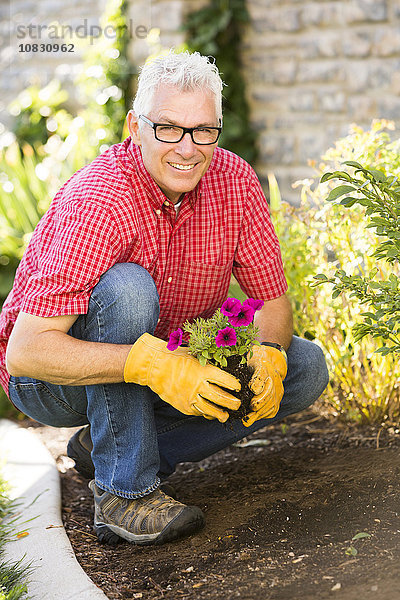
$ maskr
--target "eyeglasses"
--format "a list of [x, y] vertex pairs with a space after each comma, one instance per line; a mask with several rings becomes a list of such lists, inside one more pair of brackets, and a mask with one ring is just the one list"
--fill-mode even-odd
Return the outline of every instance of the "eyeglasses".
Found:
[[222, 127], [201, 127], [187, 128], [179, 126], [162, 123], [154, 123], [146, 117], [142, 115], [138, 115], [141, 119], [152, 127], [154, 131], [155, 138], [160, 141], [167, 143], [176, 143], [182, 140], [185, 134], [189, 132], [193, 143], [199, 145], [210, 145], [216, 143], [222, 131]]

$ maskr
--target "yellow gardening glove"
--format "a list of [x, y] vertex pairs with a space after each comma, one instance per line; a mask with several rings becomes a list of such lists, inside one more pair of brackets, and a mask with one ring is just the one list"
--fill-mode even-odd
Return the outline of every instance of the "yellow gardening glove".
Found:
[[236, 378], [216, 367], [208, 364], [203, 367], [196, 358], [190, 355], [187, 348], [179, 348], [173, 351], [168, 350], [166, 342], [145, 332], [135, 343], [132, 347], [127, 358], [124, 369], [124, 380], [128, 383], [136, 383], [149, 386], [160, 398], [184, 414], [188, 415], [203, 416], [208, 419], [217, 419], [221, 422], [225, 422], [230, 415], [224, 408], [237, 410], [241, 404], [240, 400], [234, 397], [220, 387], [239, 391], [241, 386]]
[[260, 419], [274, 417], [278, 411], [284, 391], [283, 382], [287, 372], [287, 364], [284, 354], [276, 348], [270, 346], [260, 345], [254, 345], [252, 348], [252, 356], [247, 358], [247, 363], [249, 367], [254, 368], [254, 373], [248, 385], [255, 395], [251, 402], [252, 411], [242, 420], [243, 424], [247, 427], [251, 426], [254, 422]]

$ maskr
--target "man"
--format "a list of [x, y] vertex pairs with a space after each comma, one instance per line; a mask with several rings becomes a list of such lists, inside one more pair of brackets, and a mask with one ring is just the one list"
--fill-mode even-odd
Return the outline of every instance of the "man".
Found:
[[[143, 66], [133, 107], [127, 116], [130, 138], [114, 146], [75, 174], [60, 190], [35, 231], [18, 270], [13, 287], [0, 316], [0, 378], [13, 403], [26, 414], [43, 423], [55, 426], [86, 426], [70, 440], [69, 452], [81, 472], [94, 473], [90, 486], [95, 498], [95, 530], [100, 540], [112, 542], [123, 538], [134, 544], [164, 543], [194, 532], [205, 524], [199, 508], [186, 506], [165, 493], [165, 481], [180, 462], [201, 460], [265, 425], [308, 406], [317, 399], [327, 384], [327, 371], [322, 353], [316, 345], [292, 336], [292, 314], [287, 296], [279, 245], [270, 220], [267, 203], [255, 173], [247, 163], [235, 155], [217, 147], [222, 121], [221, 94], [223, 85], [215, 65], [201, 54], [171, 53]], [[232, 271], [246, 295], [265, 301], [255, 320], [263, 345], [255, 347], [249, 362], [255, 369], [250, 385], [255, 395], [249, 420], [227, 427], [228, 409], [237, 409], [240, 403], [229, 391], [241, 388], [236, 378], [211, 365], [202, 366], [183, 348], [167, 351], [165, 339], [187, 319], [211, 315], [226, 299]]]

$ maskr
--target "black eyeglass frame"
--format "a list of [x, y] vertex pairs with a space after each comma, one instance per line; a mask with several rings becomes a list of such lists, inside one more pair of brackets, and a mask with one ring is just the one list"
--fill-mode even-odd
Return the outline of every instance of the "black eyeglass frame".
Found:
[[[197, 145], [211, 145], [217, 143], [222, 131], [222, 126], [216, 127], [211, 126], [203, 127], [198, 127], [188, 128], [176, 125], [165, 123], [155, 123], [143, 115], [139, 115], [139, 119], [141, 119], [152, 127], [156, 139], [164, 143], [168, 143], [172, 144], [179, 143], [183, 138], [186, 133], [189, 133], [191, 137], [193, 143]], [[178, 140], [174, 141], [168, 141], [161, 139], [157, 136], [157, 126], [169, 126], [178, 128], [182, 130], [182, 135]], [[217, 130], [218, 132], [217, 138], [214, 142], [200, 143], [195, 141], [193, 137], [193, 132], [199, 129], [208, 129]]]

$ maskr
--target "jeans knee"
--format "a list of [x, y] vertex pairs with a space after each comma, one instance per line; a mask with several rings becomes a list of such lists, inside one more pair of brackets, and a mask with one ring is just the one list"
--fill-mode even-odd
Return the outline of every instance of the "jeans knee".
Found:
[[325, 357], [321, 348], [316, 344], [311, 342], [308, 346], [308, 354], [305, 367], [307, 370], [309, 379], [314, 382], [315, 387], [321, 389], [321, 393], [325, 389], [329, 382], [329, 375]]
[[131, 343], [145, 331], [153, 333], [159, 317], [159, 298], [156, 286], [153, 279], [146, 269], [134, 263], [117, 263], [103, 274], [97, 284], [93, 289], [89, 303], [89, 308], [85, 320], [85, 330], [92, 328], [97, 330], [102, 337], [102, 332], [107, 331], [106, 337], [110, 341], [121, 343]]
[[288, 351], [288, 375], [285, 386], [293, 397], [298, 410], [305, 408], [317, 400], [329, 383], [329, 375], [324, 354], [320, 347], [311, 341], [295, 337], [294, 336], [292, 344]]

